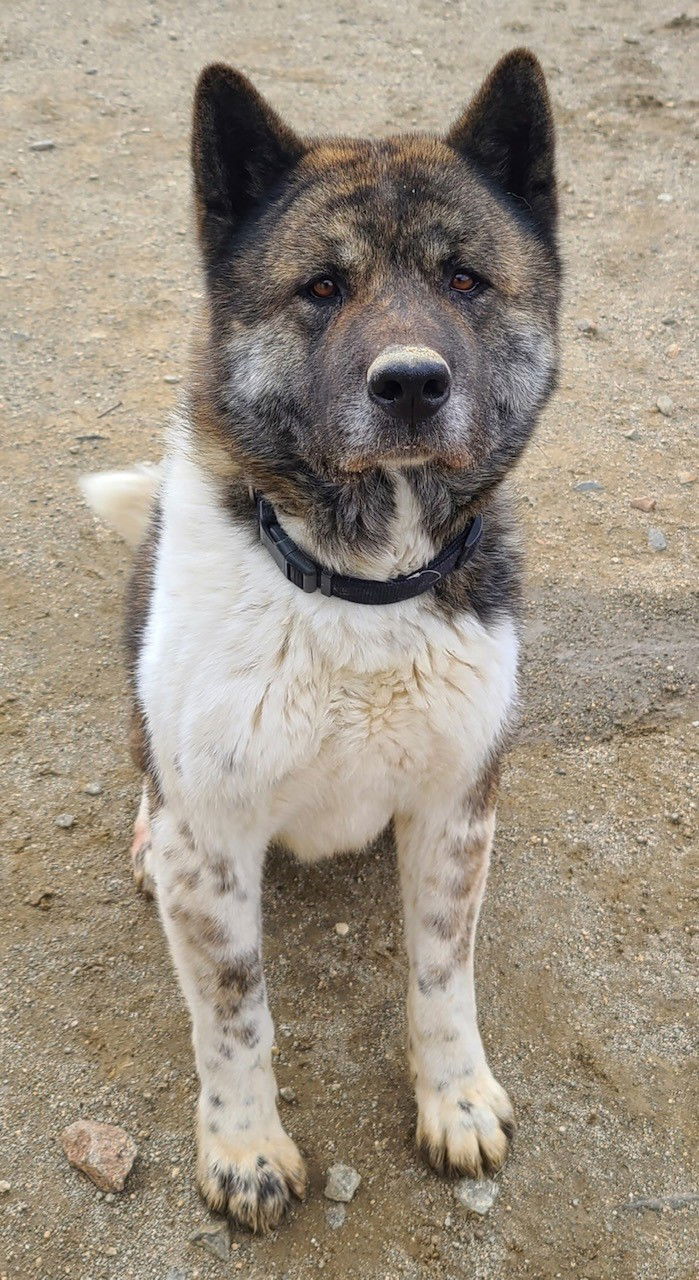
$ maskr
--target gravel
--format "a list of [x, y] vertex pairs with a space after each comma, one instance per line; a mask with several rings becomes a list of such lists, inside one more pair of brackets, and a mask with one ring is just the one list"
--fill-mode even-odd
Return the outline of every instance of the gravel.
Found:
[[229, 1226], [225, 1223], [213, 1225], [208, 1225], [194, 1232], [190, 1237], [190, 1242], [218, 1258], [225, 1261], [230, 1257], [230, 1237]]
[[333, 1201], [347, 1203], [352, 1200], [362, 1181], [361, 1175], [352, 1167], [341, 1163], [336, 1163], [331, 1166], [328, 1171], [324, 1194], [329, 1199]]
[[110, 1125], [83, 1119], [75, 1122], [64, 1129], [60, 1136], [61, 1144], [70, 1164], [86, 1174], [102, 1192], [122, 1192], [138, 1152], [137, 1144], [126, 1131], [118, 1126]]
[[661, 552], [666, 550], [668, 545], [667, 540], [663, 532], [657, 528], [652, 528], [648, 530], [648, 544], [651, 549], [656, 552]]
[[490, 1211], [499, 1193], [499, 1185], [492, 1180], [475, 1181], [471, 1179], [465, 1178], [458, 1183], [454, 1190], [454, 1196], [460, 1205], [479, 1216], [484, 1216]]
[[326, 1207], [325, 1213], [326, 1221], [332, 1230], [339, 1230], [344, 1224], [346, 1219], [347, 1211], [344, 1203], [334, 1203]]

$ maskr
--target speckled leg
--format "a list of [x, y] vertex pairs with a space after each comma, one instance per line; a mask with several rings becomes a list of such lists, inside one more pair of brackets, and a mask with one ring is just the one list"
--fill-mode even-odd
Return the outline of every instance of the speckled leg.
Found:
[[418, 1110], [417, 1141], [434, 1168], [477, 1176], [502, 1167], [514, 1123], [510, 1100], [489, 1069], [477, 1025], [473, 964], [475, 931], [487, 875], [495, 818], [492, 802], [487, 808], [476, 795], [456, 801], [451, 811], [426, 811], [397, 818], [396, 829], [404, 904], [406, 942], [410, 965], [408, 1008], [410, 1063], [414, 1080]]
[[254, 831], [240, 829], [236, 840], [230, 839], [226, 849], [195, 835], [186, 823], [176, 822], [171, 813], [163, 809], [155, 820], [153, 848], [158, 902], [177, 970], [192, 1015], [194, 1048], [201, 1087], [198, 1111], [198, 1177], [203, 1196], [212, 1209], [223, 1211], [254, 1230], [265, 1231], [278, 1224], [293, 1195], [302, 1196], [306, 1185], [303, 1162], [296, 1146], [284, 1131], [277, 1112], [275, 1081], [271, 1063], [273, 1026], [267, 1003], [261, 956], [261, 874], [266, 842]]

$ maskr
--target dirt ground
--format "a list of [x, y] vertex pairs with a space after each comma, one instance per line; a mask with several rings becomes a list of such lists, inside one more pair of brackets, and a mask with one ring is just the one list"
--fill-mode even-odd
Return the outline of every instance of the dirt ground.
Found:
[[[3, 752], [0, 792], [6, 858], [0, 912], [4, 959], [2, 1079], [3, 1113], [0, 1273], [5, 1280], [205, 1280], [239, 1274], [252, 1280], [442, 1280], [579, 1277], [596, 1280], [677, 1280], [697, 1275], [697, 1208], [631, 1208], [628, 1201], [697, 1192], [697, 1100], [690, 1069], [696, 1030], [689, 863], [695, 833], [697, 620], [692, 549], [699, 467], [692, 436], [691, 156], [698, 21], [682, 11], [687, 0], [467, 4], [440, 0], [254, 0], [176, 0], [6, 4], [2, 59], [4, 241], [0, 266], [6, 314], [1, 339], [8, 407], [3, 435]], [[277, 1079], [298, 1093], [284, 1116], [310, 1162], [311, 1193], [278, 1233], [261, 1242], [235, 1230], [230, 1260], [222, 1263], [189, 1241], [208, 1216], [194, 1188], [191, 1125], [195, 1088], [188, 1024], [153, 907], [134, 894], [126, 851], [139, 785], [127, 755], [119, 625], [127, 555], [116, 539], [97, 529], [75, 492], [81, 472], [159, 455], [162, 425], [176, 397], [199, 285], [191, 230], [187, 143], [190, 94], [198, 68], [213, 57], [239, 63], [302, 130], [373, 132], [445, 125], [500, 52], [525, 41], [538, 52], [549, 75], [559, 129], [566, 287], [562, 384], [519, 475], [529, 551], [528, 622], [521, 728], [506, 771], [496, 853], [479, 939], [478, 976], [484, 1035], [494, 1068], [515, 1102], [519, 1133], [494, 1206], [483, 1220], [472, 1217], [412, 1150], [413, 1103], [404, 1063], [404, 963], [391, 847], [305, 869], [273, 853], [265, 892], [270, 995], [277, 1026]], [[125, 1193], [108, 1201], [65, 1162], [56, 1135], [78, 1115], [122, 1124], [138, 1139], [139, 1155]], [[340, 1229], [329, 1225], [322, 1190], [329, 1163], [350, 1162], [364, 1179]], [[655, 499], [652, 513], [633, 508], [635, 498]]]

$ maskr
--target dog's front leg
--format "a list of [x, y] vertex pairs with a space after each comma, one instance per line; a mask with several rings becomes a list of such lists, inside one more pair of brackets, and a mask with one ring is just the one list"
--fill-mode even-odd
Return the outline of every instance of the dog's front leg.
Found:
[[486, 881], [495, 820], [493, 789], [482, 782], [468, 795], [456, 796], [446, 805], [396, 817], [396, 833], [404, 906], [406, 942], [410, 966], [408, 1010], [410, 1064], [414, 1080], [418, 1110], [417, 1141], [434, 1168], [476, 1175], [498, 1169], [505, 1160], [514, 1119], [509, 1098], [489, 1070], [477, 1024], [473, 966], [475, 930]]
[[235, 823], [224, 844], [176, 820], [165, 808], [154, 822], [153, 863], [159, 906], [178, 974], [191, 1013], [196, 1061], [201, 1084], [198, 1114], [198, 1180], [207, 1203], [256, 1230], [265, 1231], [278, 1224], [293, 1194], [302, 1196], [305, 1183], [304, 1165], [296, 1146], [283, 1129], [276, 1107], [276, 1087], [271, 1060], [273, 1025], [267, 1005], [261, 954], [261, 882], [266, 840], [259, 832]]

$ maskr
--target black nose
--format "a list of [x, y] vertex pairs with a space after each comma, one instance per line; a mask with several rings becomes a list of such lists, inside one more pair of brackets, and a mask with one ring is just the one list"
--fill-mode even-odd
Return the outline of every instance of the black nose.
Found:
[[426, 348], [396, 348], [383, 351], [369, 368], [367, 376], [368, 393], [373, 401], [390, 417], [414, 423], [430, 417], [448, 400], [451, 388], [451, 376], [448, 364], [435, 352]]

